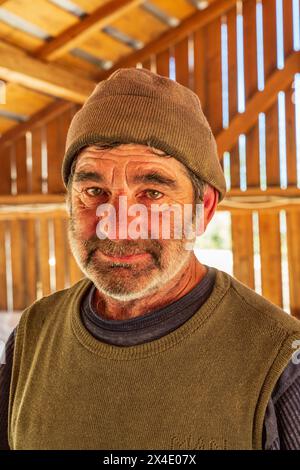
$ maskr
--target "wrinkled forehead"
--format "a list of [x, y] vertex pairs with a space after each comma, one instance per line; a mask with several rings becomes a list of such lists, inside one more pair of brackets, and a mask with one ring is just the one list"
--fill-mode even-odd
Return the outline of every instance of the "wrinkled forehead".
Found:
[[182, 174], [187, 175], [185, 166], [174, 157], [157, 148], [146, 145], [138, 144], [122, 144], [115, 146], [97, 144], [83, 148], [79, 154], [77, 160], [76, 169], [80, 168], [86, 164], [96, 165], [101, 164], [102, 167], [109, 167], [114, 166], [132, 168], [142, 166], [149, 166], [149, 164], [155, 165], [161, 168], [165, 168], [174, 173], [179, 172]]

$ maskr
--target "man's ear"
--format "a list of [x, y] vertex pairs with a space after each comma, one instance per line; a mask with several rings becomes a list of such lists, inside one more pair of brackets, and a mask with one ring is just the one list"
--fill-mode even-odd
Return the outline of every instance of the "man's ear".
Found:
[[219, 194], [217, 190], [213, 187], [211, 185], [207, 185], [206, 189], [204, 193], [202, 205], [202, 223], [198, 224], [197, 235], [198, 236], [202, 235], [205, 231], [207, 226], [212, 218], [215, 212], [219, 198]]

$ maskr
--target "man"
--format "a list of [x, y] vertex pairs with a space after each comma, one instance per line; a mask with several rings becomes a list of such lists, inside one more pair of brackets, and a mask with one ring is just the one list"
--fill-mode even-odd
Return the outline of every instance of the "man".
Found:
[[190, 247], [196, 236], [204, 232], [226, 190], [225, 180], [218, 158], [215, 141], [196, 95], [175, 82], [142, 69], [121, 69], [99, 84], [70, 125], [62, 171], [70, 217], [69, 238], [73, 254], [86, 277], [73, 286], [38, 300], [24, 311], [17, 329], [8, 342], [6, 363], [2, 368], [2, 403], [9, 402], [9, 409], [2, 404], [2, 446], [6, 438], [11, 449], [263, 449], [296, 448], [300, 445], [299, 400], [300, 379], [295, 348], [300, 338], [300, 322], [225, 272], [200, 264]]

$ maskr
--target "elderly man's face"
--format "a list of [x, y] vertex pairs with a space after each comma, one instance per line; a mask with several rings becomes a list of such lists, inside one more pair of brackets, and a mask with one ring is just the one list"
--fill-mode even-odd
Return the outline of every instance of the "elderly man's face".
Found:
[[[71, 191], [71, 215], [69, 227], [69, 239], [73, 253], [81, 269], [94, 283], [99, 291], [116, 299], [127, 301], [143, 297], [159, 289], [180, 272], [189, 261], [193, 253], [185, 248], [187, 238], [174, 239], [174, 219], [170, 216], [170, 239], [162, 238], [162, 212], [157, 222], [149, 216], [152, 204], [179, 205], [183, 211], [184, 205], [192, 205], [194, 201], [194, 193], [192, 184], [182, 164], [174, 158], [158, 156], [147, 146], [135, 144], [124, 144], [118, 147], [106, 149], [100, 149], [92, 146], [84, 149], [79, 156], [76, 165]], [[120, 231], [133, 220], [131, 216], [119, 220], [120, 206], [120, 196], [126, 196], [128, 210], [132, 204], [142, 204], [149, 212], [148, 225], [148, 238], [133, 239], [129, 235], [123, 240], [120, 235]], [[97, 225], [102, 217], [96, 214], [97, 206], [110, 203], [116, 212], [116, 236], [103, 239], [98, 238]], [[154, 239], [151, 235], [154, 228], [159, 230], [159, 237]], [[152, 226], [157, 223], [159, 227]]]

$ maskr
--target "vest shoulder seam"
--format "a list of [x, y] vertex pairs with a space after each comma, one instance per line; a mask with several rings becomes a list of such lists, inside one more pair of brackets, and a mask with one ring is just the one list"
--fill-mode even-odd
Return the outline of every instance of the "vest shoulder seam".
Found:
[[[297, 319], [289, 316], [286, 312], [276, 305], [269, 302], [265, 297], [261, 296], [266, 303], [264, 307], [265, 311], [264, 312], [248, 301], [246, 297], [242, 295], [236, 287], [231, 282], [231, 287], [234, 291], [241, 299], [245, 303], [253, 310], [254, 310], [261, 315], [262, 313], [267, 316], [269, 320], [275, 324], [279, 328], [288, 334], [300, 333], [300, 321], [298, 326], [297, 324]], [[286, 320], [285, 322], [281, 317], [275, 318], [270, 314], [273, 307], [274, 311], [288, 316]], [[287, 325], [291, 320], [294, 324], [292, 325]], [[259, 295], [254, 291], [255, 294]], [[295, 323], [293, 322], [295, 319]]]

